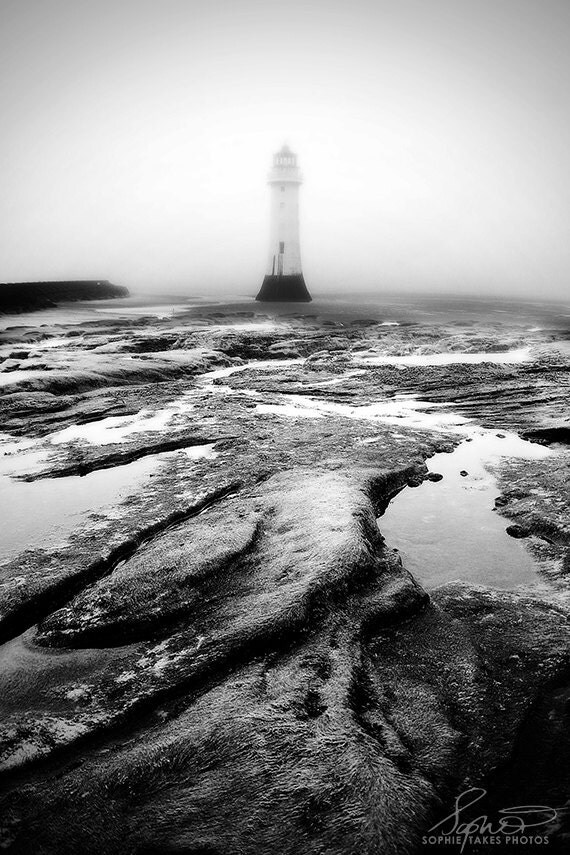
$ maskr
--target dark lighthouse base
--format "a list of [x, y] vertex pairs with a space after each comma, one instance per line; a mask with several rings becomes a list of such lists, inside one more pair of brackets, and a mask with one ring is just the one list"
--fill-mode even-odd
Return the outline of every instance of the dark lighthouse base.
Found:
[[311, 302], [312, 299], [307, 288], [302, 274], [295, 275], [266, 275], [260, 290], [256, 297], [256, 301], [287, 302]]

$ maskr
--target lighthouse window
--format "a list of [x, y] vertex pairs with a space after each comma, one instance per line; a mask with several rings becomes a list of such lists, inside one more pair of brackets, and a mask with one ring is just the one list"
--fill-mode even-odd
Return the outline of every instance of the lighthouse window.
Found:
[[284, 253], [284, 246], [285, 246], [284, 242], [280, 242], [279, 245], [279, 253]]
[[285, 186], [282, 185], [280, 189], [281, 189], [281, 192], [285, 192]]
[[283, 202], [281, 204], [280, 202], [280, 207], [282, 210], [285, 206], [285, 203]]

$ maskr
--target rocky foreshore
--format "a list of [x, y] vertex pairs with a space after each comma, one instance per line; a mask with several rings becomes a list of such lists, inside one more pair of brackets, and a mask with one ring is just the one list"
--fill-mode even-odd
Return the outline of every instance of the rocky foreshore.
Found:
[[[269, 313], [265, 306], [201, 306], [166, 317], [100, 318], [71, 326], [7, 329], [0, 339], [4, 490], [28, 508], [92, 483], [92, 505], [67, 526], [42, 538], [23, 520], [19, 548], [7, 549], [0, 570], [0, 768], [5, 792], [0, 809], [0, 843], [7, 852], [70, 855], [80, 852], [229, 854], [401, 855], [440, 851], [425, 842], [430, 830], [453, 811], [456, 797], [474, 787], [486, 792], [471, 819], [484, 813], [496, 819], [509, 805], [545, 805], [557, 811], [548, 827], [549, 851], [566, 852], [569, 832], [564, 806], [570, 798], [570, 537], [568, 533], [568, 334], [562, 325], [534, 331], [524, 319], [435, 319], [408, 312], [399, 323], [315, 302], [304, 311]], [[505, 453], [484, 462], [496, 485], [495, 514], [504, 517], [505, 537], [536, 561], [536, 579], [507, 589], [462, 580], [462, 567], [435, 587], [411, 575], [396, 543], [383, 536], [383, 518], [403, 490], [443, 489], [447, 480], [429, 468], [431, 459], [487, 435], [505, 444]], [[98, 491], [146, 465], [126, 494], [97, 503]], [[466, 470], [461, 489], [476, 493], [482, 483]], [[464, 852], [494, 852], [492, 845], [467, 843]], [[528, 436], [528, 459], [510, 440]]]

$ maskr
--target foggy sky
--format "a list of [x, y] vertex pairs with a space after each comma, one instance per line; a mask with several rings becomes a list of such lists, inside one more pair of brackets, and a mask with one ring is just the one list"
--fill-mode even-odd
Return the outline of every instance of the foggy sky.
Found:
[[301, 245], [305, 277], [313, 293], [334, 290], [393, 289], [519, 294], [538, 297], [567, 295], [570, 267], [570, 103], [568, 98], [570, 14], [569, 0], [278, 0], [89, 0], [0, 0], [0, 163], [0, 281], [42, 278], [105, 277], [132, 289], [256, 292], [263, 275], [267, 252], [269, 200], [266, 178], [273, 152], [286, 140], [298, 154], [305, 181], [301, 191]]

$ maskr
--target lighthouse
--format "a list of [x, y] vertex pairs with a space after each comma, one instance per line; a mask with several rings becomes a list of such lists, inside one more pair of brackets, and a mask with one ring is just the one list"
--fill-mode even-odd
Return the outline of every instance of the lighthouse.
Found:
[[304, 281], [301, 264], [299, 233], [299, 189], [302, 182], [302, 178], [297, 162], [297, 157], [286, 144], [273, 156], [273, 165], [268, 178], [271, 195], [271, 219], [269, 257], [266, 273], [256, 301], [310, 302], [311, 298]]

